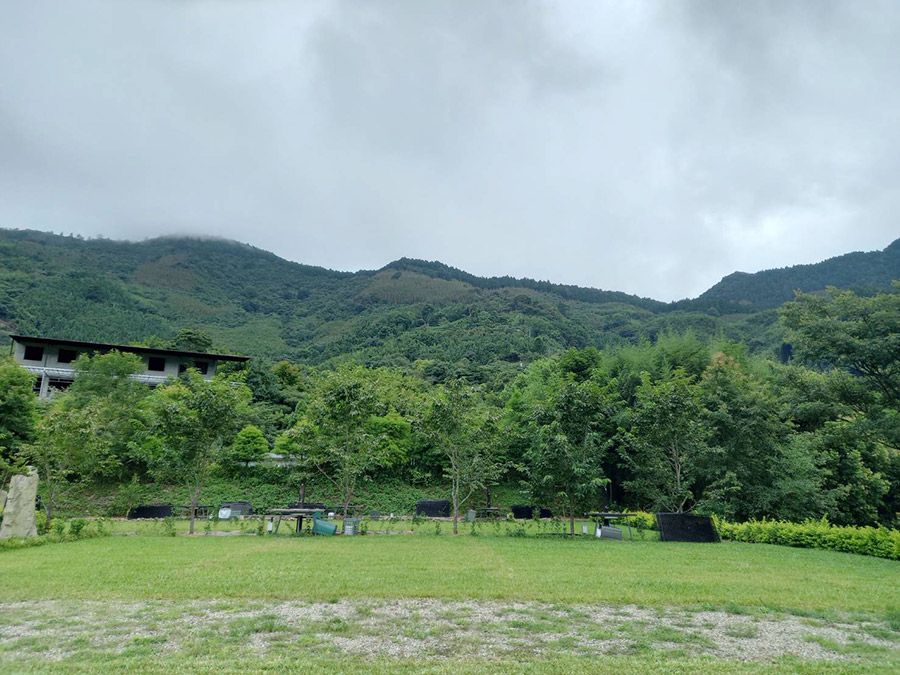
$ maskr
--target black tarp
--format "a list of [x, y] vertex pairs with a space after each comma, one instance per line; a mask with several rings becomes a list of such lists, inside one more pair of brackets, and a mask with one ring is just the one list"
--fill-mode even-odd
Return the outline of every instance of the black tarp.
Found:
[[143, 505], [137, 506], [131, 509], [128, 514], [128, 519], [157, 518], [164, 518], [172, 516], [173, 508], [171, 504], [155, 504], [153, 505]]
[[416, 503], [416, 514], [428, 517], [450, 517], [450, 502], [447, 500], [423, 500]]
[[681, 513], [655, 513], [659, 529], [661, 541], [695, 542], [702, 543], [715, 543], [720, 542], [720, 537], [710, 516]]
[[515, 519], [530, 519], [534, 517], [535, 510], [538, 510], [540, 518], [552, 518], [552, 512], [550, 509], [533, 505], [511, 505], [511, 510]]

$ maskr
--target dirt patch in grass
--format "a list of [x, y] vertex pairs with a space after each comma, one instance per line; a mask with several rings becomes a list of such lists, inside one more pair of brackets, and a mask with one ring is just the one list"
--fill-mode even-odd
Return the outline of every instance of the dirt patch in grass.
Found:
[[143, 603], [77, 601], [43, 601], [0, 604], [0, 663], [31, 661], [52, 662], [87, 653], [164, 655], [217, 652], [295, 654], [315, 649], [367, 657], [390, 657], [429, 660], [470, 659], [531, 659], [543, 656], [574, 655], [634, 654], [649, 651], [700, 654], [740, 662], [771, 662], [786, 657], [812, 660], [856, 662], [900, 657], [900, 630], [887, 619], [838, 617], [817, 620], [785, 614], [739, 614], [722, 611], [660, 610], [633, 606], [557, 605], [530, 602], [516, 603], [407, 599], [403, 600], [345, 600], [323, 603], [244, 601], [151, 601]]

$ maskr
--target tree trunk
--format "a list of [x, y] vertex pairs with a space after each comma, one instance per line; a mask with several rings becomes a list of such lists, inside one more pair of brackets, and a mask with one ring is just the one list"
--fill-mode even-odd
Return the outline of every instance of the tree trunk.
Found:
[[[677, 444], [673, 444], [672, 449], [672, 463], [675, 474], [675, 484], [676, 494], [682, 494], [681, 465], [680, 456]], [[684, 498], [677, 508], [677, 512], [679, 513], [683, 512], [683, 506], [685, 501]]]
[[52, 518], [53, 510], [53, 504], [54, 486], [52, 481], [50, 478], [50, 472], [49, 469], [46, 473], [47, 493], [47, 503], [45, 507], [46, 517], [46, 523], [48, 527]]
[[455, 477], [452, 482], [453, 515], [453, 534], [458, 535], [458, 515], [459, 493], [459, 481]]
[[190, 515], [189, 534], [194, 535], [196, 513], [199, 500], [200, 491], [199, 487], [193, 491], [191, 499], [190, 511]]
[[305, 477], [301, 482], [299, 494], [299, 503], [301, 508], [305, 506], [306, 481]]
[[343, 519], [346, 520], [349, 514], [349, 504], [352, 498], [353, 492], [352, 488], [347, 487], [344, 492], [343, 513]]
[[575, 514], [574, 507], [570, 509], [570, 536], [574, 536], [575, 532]]

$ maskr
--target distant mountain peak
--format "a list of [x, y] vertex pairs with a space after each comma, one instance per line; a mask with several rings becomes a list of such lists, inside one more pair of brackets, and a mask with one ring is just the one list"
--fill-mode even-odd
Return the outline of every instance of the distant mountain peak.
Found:
[[730, 302], [759, 309], [767, 309], [777, 307], [794, 297], [795, 291], [814, 292], [823, 290], [828, 286], [865, 289], [886, 289], [890, 287], [892, 280], [900, 278], [900, 238], [880, 251], [847, 253], [816, 263], [766, 270], [755, 273], [735, 272], [728, 275], [697, 298], [696, 302], [712, 300]]

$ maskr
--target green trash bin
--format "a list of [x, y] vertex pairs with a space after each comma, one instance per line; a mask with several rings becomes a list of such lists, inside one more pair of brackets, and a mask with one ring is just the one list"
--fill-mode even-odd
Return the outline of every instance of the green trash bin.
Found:
[[346, 536], [355, 536], [359, 534], [360, 518], [346, 518], [343, 522], [343, 534]]
[[321, 518], [321, 512], [316, 512], [313, 517], [314, 519], [312, 531], [314, 535], [322, 535], [331, 536], [335, 535], [337, 528], [337, 524], [335, 523], [329, 522]]

